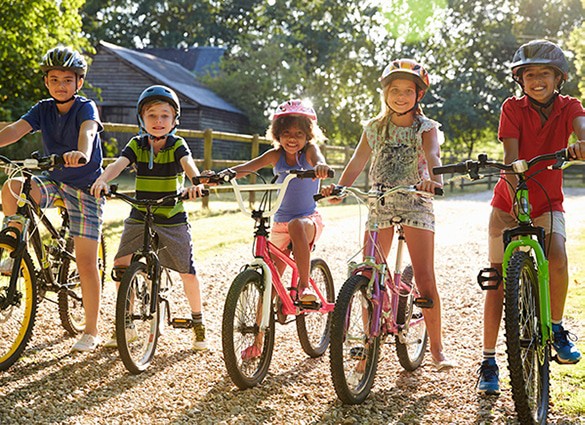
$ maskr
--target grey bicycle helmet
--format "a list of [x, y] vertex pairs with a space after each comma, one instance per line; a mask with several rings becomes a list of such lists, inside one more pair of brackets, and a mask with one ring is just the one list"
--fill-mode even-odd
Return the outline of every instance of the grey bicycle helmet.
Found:
[[84, 57], [78, 52], [68, 47], [58, 46], [48, 51], [43, 57], [40, 64], [41, 70], [46, 74], [51, 70], [70, 70], [76, 73], [79, 77], [84, 78], [87, 71], [87, 63]]
[[559, 85], [566, 81], [568, 77], [569, 65], [564, 53], [560, 47], [550, 41], [544, 40], [534, 40], [521, 46], [514, 55], [511, 66], [513, 76], [514, 80], [520, 84], [520, 79], [522, 68], [532, 65], [547, 65], [552, 67], [558, 71], [561, 75], [561, 81]]
[[178, 119], [180, 115], [181, 111], [179, 98], [175, 92], [171, 89], [165, 86], [159, 85], [153, 85], [144, 90], [141, 94], [138, 100], [137, 105], [137, 113], [139, 121], [142, 108], [146, 102], [154, 100], [162, 100], [168, 102], [175, 109], [176, 115], [176, 119]]

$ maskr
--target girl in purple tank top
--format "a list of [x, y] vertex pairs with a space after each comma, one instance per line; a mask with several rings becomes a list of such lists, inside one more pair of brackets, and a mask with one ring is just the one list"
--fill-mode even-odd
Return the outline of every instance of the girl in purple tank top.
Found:
[[[274, 173], [279, 176], [278, 181], [282, 181], [284, 177], [283, 172], [294, 169], [314, 169], [318, 179], [325, 179], [330, 168], [316, 143], [325, 139], [317, 123], [317, 117], [313, 108], [300, 100], [290, 100], [278, 105], [267, 133], [267, 137], [272, 138], [274, 147], [256, 158], [232, 168], [237, 173], [236, 177], [240, 178], [268, 166], [274, 167]], [[281, 206], [276, 214], [271, 236], [272, 243], [284, 251], [290, 253], [292, 243], [292, 250], [299, 273], [298, 298], [300, 302], [313, 303], [318, 297], [308, 285], [310, 272], [310, 249], [320, 235], [323, 227], [321, 217], [316, 210], [313, 195], [318, 192], [319, 182], [308, 179], [293, 179], [290, 183]], [[276, 263], [281, 273], [285, 265]]]

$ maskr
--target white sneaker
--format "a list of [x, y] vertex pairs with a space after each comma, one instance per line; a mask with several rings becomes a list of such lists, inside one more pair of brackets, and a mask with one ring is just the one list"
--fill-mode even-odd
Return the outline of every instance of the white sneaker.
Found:
[[14, 264], [14, 260], [13, 258], [8, 256], [3, 259], [0, 263], [0, 274], [5, 275], [9, 275], [12, 273], [12, 269]]
[[98, 336], [94, 336], [89, 334], [83, 334], [79, 340], [71, 347], [71, 352], [90, 352], [96, 349], [100, 342], [101, 342]]
[[[137, 340], [138, 338], [137, 332], [135, 328], [136, 327], [130, 327], [126, 328], [126, 337], [127, 343], [131, 343]], [[112, 334], [111, 339], [107, 341], [104, 345], [104, 347], [109, 348], [117, 348], [117, 339], [115, 330]]]

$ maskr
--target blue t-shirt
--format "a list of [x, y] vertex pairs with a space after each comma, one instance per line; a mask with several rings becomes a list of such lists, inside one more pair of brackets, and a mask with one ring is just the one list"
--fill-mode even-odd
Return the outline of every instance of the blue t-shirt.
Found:
[[88, 188], [102, 174], [102, 148], [99, 133], [103, 130], [96, 104], [93, 101], [77, 95], [71, 108], [65, 115], [59, 114], [54, 98], [42, 100], [30, 109], [22, 118], [32, 126], [32, 132], [41, 131], [44, 153], [61, 155], [66, 152], [78, 149], [79, 131], [82, 123], [88, 120], [96, 121], [99, 127], [92, 144], [92, 155], [86, 165], [77, 168], [65, 167], [50, 172], [49, 177], [55, 181], [62, 182], [80, 189]]
[[[318, 193], [320, 183], [318, 179], [294, 179], [289, 182], [286, 194], [280, 207], [274, 217], [274, 222], [288, 222], [296, 218], [308, 216], [314, 213], [316, 209], [316, 203], [313, 198], [314, 194]], [[286, 157], [285, 152], [281, 147], [281, 155], [273, 170], [274, 175], [278, 175], [277, 183], [281, 183], [287, 175], [285, 172], [291, 170], [311, 170], [315, 168], [308, 163], [304, 150], [298, 157], [297, 164], [291, 166], [286, 163]]]

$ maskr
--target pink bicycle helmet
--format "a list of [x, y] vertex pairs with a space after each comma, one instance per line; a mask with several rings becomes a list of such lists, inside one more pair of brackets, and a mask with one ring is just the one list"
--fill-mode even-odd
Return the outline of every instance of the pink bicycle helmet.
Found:
[[384, 70], [379, 80], [382, 86], [385, 87], [391, 83], [395, 78], [406, 78], [412, 80], [421, 91], [425, 92], [430, 86], [429, 74], [422, 65], [411, 59], [399, 59], [391, 62]]
[[273, 121], [281, 117], [289, 115], [296, 115], [305, 116], [313, 120], [317, 120], [316, 111], [308, 104], [298, 99], [293, 99], [284, 102], [277, 107], [275, 111], [273, 117]]

